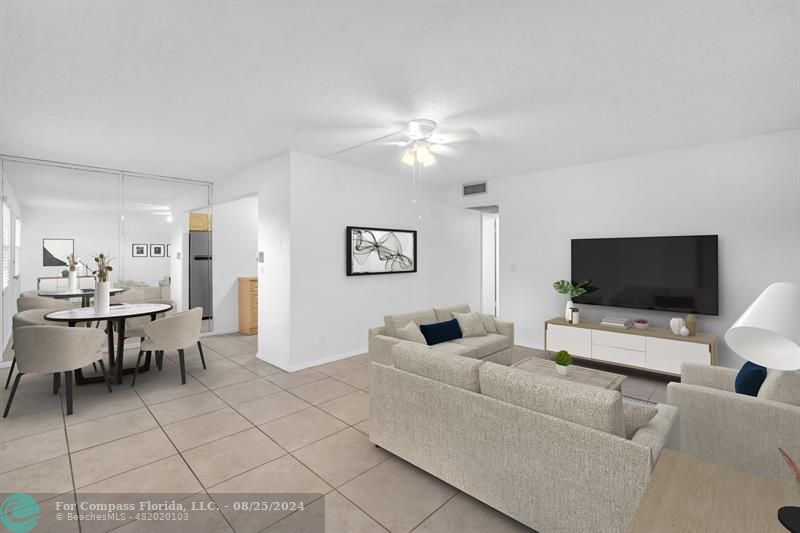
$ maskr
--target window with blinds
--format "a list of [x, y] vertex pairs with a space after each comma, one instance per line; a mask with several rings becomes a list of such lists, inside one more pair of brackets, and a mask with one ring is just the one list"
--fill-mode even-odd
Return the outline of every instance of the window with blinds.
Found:
[[15, 218], [14, 252], [14, 277], [17, 278], [20, 276], [21, 270], [21, 229], [22, 223], [19, 218]]
[[10, 281], [11, 253], [11, 217], [10, 210], [6, 202], [3, 202], [2, 211], [2, 274], [3, 290], [8, 288]]

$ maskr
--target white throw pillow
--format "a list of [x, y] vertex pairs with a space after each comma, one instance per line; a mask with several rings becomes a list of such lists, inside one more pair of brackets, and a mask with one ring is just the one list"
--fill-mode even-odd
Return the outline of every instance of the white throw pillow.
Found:
[[463, 313], [456, 313], [458, 312], [452, 314], [457, 321], [463, 337], [471, 337], [486, 336], [487, 332], [484, 326], [483, 321], [479, 313], [475, 312]]
[[800, 370], [792, 371], [782, 371], [771, 369], [767, 369], [767, 376], [758, 392], [757, 397], [759, 398], [800, 406]]
[[644, 404], [632, 401], [625, 400], [623, 403], [623, 414], [625, 425], [626, 438], [630, 440], [639, 429], [650, 422], [654, 416], [658, 413], [658, 409], [654, 406]]
[[481, 318], [483, 322], [484, 327], [487, 333], [487, 334], [494, 333], [494, 334], [498, 333], [496, 326], [495, 317], [491, 315], [485, 314], [480, 314]]
[[427, 345], [426, 339], [421, 332], [420, 328], [415, 322], [410, 322], [402, 327], [397, 329], [397, 337], [406, 340], [420, 344]]

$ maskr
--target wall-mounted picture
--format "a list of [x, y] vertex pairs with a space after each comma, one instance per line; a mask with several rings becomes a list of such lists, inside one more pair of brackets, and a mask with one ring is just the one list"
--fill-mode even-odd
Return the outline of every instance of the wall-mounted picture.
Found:
[[172, 245], [168, 244], [166, 246], [166, 255], [167, 257], [171, 257], [171, 246]]
[[165, 244], [150, 244], [150, 257], [165, 257]]
[[417, 272], [417, 230], [404, 230], [347, 226], [346, 231], [347, 248], [346, 253], [346, 272], [348, 276], [386, 274]]
[[67, 265], [66, 259], [68, 255], [74, 254], [74, 239], [43, 238], [43, 267], [54, 266], [58, 267]]
[[148, 257], [148, 244], [132, 244], [132, 257]]

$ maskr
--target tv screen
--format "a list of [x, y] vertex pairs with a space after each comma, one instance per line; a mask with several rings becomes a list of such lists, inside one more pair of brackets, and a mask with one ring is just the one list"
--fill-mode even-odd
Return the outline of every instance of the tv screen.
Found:
[[718, 235], [700, 235], [694, 236], [576, 239], [571, 240], [571, 275], [573, 281], [591, 280], [592, 292], [573, 299], [575, 303], [714, 315], [718, 315]]

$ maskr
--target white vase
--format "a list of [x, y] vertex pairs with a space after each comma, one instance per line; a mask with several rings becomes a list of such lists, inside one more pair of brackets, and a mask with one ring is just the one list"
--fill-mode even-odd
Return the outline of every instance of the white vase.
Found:
[[559, 375], [566, 376], [568, 375], [569, 371], [569, 366], [567, 366], [556, 364], [556, 368]]
[[100, 315], [108, 314], [110, 309], [110, 291], [109, 282], [97, 282], [95, 286], [94, 300], [95, 312]]
[[566, 305], [565, 314], [565, 318], [569, 323], [571, 316], [571, 312], [570, 312], [573, 305], [572, 299], [568, 299]]
[[76, 270], [70, 270], [68, 274], [68, 291], [79, 291], [79, 282]]
[[685, 321], [681, 318], [677, 317], [670, 320], [670, 329], [674, 335], [680, 335], [681, 330], [685, 325]]

